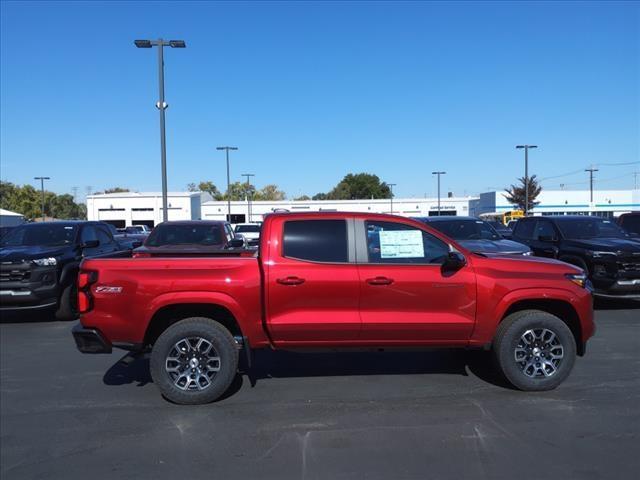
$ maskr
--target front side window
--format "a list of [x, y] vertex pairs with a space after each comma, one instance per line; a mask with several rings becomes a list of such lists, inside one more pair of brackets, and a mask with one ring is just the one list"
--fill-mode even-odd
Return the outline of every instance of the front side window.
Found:
[[408, 264], [442, 264], [450, 251], [447, 244], [435, 237], [424, 231], [408, 225], [393, 222], [373, 221], [366, 221], [366, 225], [368, 258], [370, 263]]
[[86, 243], [90, 241], [97, 241], [98, 239], [96, 228], [92, 225], [86, 225], [82, 230], [81, 237], [81, 241], [83, 244]]
[[335, 263], [348, 263], [348, 249], [347, 228], [345, 220], [296, 220], [285, 222], [283, 240], [283, 256], [291, 258], [320, 262]]
[[535, 219], [529, 220], [520, 220], [516, 223], [515, 227], [514, 236], [517, 237], [531, 240], [534, 236]]
[[555, 239], [557, 236], [554, 228], [550, 221], [543, 220], [539, 220], [537, 223], [535, 233], [535, 239], [539, 239], [543, 238], [550, 239]]

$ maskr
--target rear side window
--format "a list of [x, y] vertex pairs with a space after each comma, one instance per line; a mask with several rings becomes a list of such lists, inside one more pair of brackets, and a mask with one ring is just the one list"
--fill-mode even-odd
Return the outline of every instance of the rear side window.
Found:
[[533, 239], [534, 235], [535, 219], [527, 220], [521, 219], [515, 224], [514, 236], [525, 239]]
[[302, 220], [298, 221], [288, 221], [284, 223], [283, 256], [293, 258], [318, 262], [341, 263], [348, 263], [348, 248], [346, 220]]

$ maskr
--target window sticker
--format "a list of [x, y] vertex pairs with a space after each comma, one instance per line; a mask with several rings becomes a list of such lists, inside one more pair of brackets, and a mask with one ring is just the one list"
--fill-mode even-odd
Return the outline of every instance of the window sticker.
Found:
[[424, 257], [424, 250], [422, 234], [421, 230], [401, 230], [399, 231], [380, 231], [379, 233], [381, 258], [419, 258]]

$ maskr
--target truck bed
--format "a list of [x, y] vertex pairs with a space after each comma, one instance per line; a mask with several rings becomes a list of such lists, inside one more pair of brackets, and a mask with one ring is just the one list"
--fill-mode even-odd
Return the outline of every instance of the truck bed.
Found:
[[93, 309], [83, 316], [83, 325], [88, 326], [99, 325], [104, 334], [115, 344], [119, 342], [140, 344], [144, 343], [146, 328], [155, 312], [161, 311], [165, 305], [174, 308], [177, 303], [181, 305], [215, 303], [228, 309], [242, 324], [247, 336], [254, 335], [258, 341], [265, 337], [261, 322], [261, 275], [257, 257], [227, 256], [189, 258], [163, 257], [116, 259], [92, 259], [84, 261], [81, 268], [83, 272], [98, 271], [98, 278], [92, 291]]

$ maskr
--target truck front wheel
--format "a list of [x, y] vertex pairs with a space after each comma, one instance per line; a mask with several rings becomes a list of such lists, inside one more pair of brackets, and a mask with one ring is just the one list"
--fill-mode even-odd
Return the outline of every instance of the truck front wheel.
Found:
[[567, 378], [572, 369], [576, 355], [576, 346], [574, 337], [568, 326], [559, 318], [546, 312], [534, 310], [528, 310], [515, 313], [504, 319], [498, 328], [493, 346], [494, 357], [500, 370], [508, 381], [518, 389], [526, 391], [541, 391], [554, 389]]
[[202, 404], [211, 402], [222, 396], [230, 386], [236, 376], [238, 363], [238, 349], [231, 333], [219, 323], [207, 318], [195, 317], [182, 320], [172, 325], [159, 336], [152, 349], [150, 365], [151, 377], [165, 398], [177, 404]]

